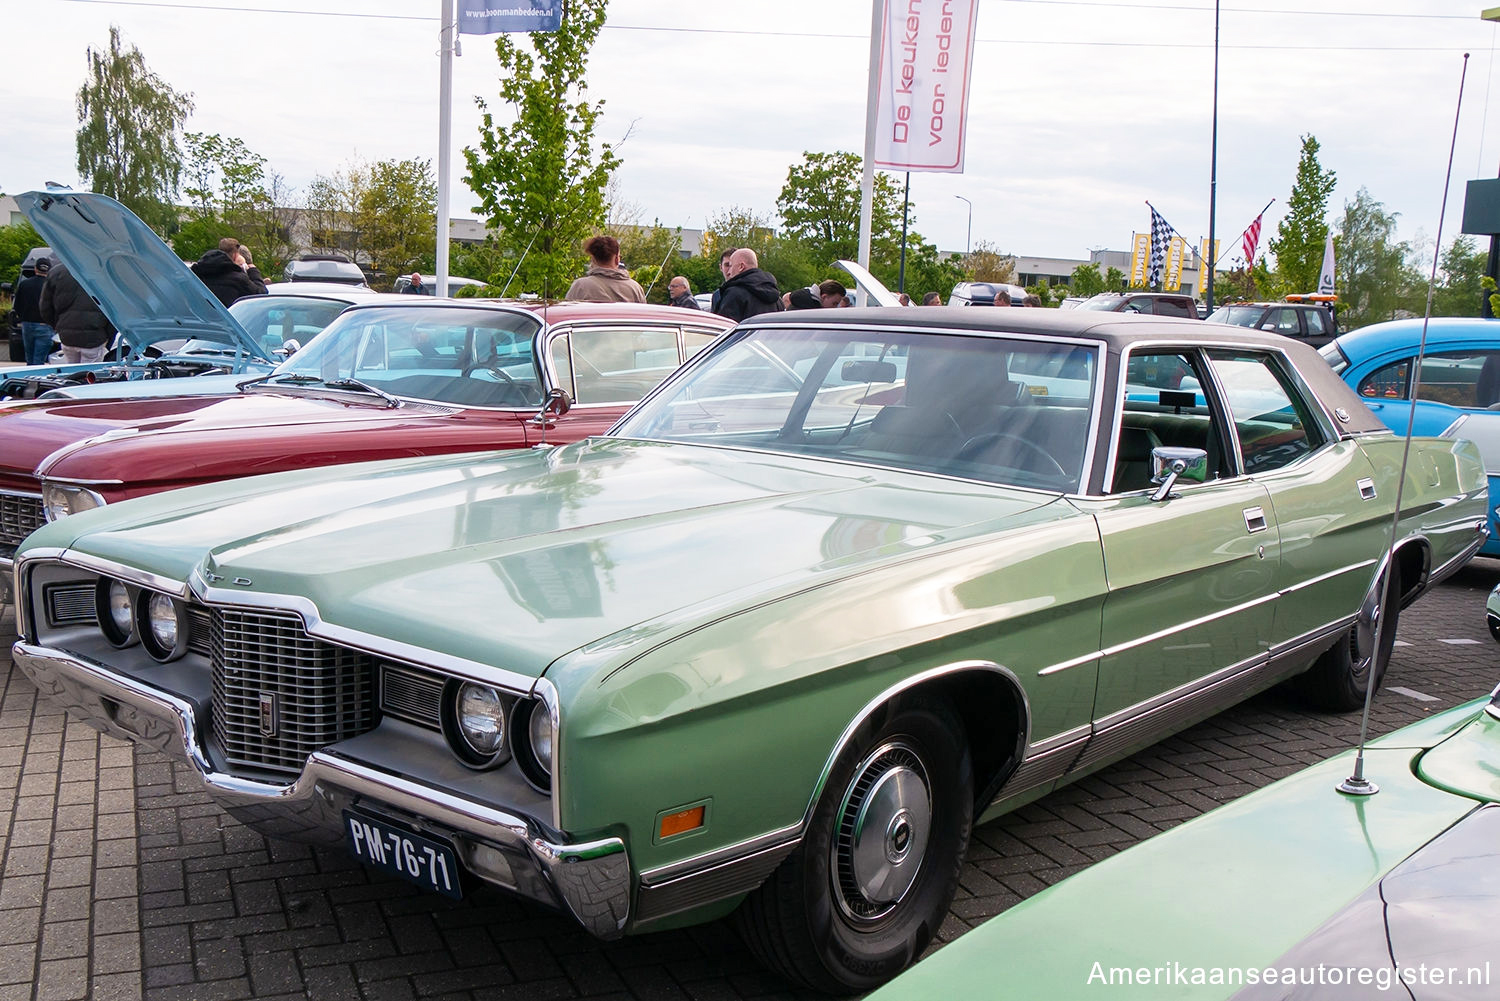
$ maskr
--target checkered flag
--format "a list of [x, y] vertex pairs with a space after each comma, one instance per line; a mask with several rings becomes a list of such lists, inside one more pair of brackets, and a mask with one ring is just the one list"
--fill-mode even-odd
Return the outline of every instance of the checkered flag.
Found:
[[1160, 284], [1163, 277], [1165, 259], [1169, 243], [1174, 229], [1148, 201], [1151, 213], [1150, 246], [1148, 277], [1148, 287], [1155, 287]]

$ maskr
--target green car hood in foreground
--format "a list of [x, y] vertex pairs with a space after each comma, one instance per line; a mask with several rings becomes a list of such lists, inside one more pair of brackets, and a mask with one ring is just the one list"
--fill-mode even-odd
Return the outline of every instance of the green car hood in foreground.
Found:
[[90, 556], [129, 565], [172, 581], [203, 580], [233, 590], [310, 598], [322, 621], [364, 633], [399, 637], [414, 647], [535, 677], [562, 654], [654, 619], [668, 629], [755, 603], [759, 597], [790, 593], [941, 542], [961, 527], [1007, 519], [1024, 526], [1024, 512], [1057, 502], [1044, 494], [935, 482], [931, 477], [871, 476], [869, 470], [705, 448], [595, 439], [577, 445], [505, 455], [444, 456], [288, 473], [184, 490], [108, 506], [51, 524], [32, 536], [23, 550], [70, 548], [83, 537]]
[[1491, 998], [1500, 993], [1500, 954], [1494, 926], [1500, 907], [1500, 770], [1500, 723], [1474, 701], [1371, 742], [1364, 773], [1381, 787], [1373, 797], [1345, 796], [1334, 787], [1353, 770], [1353, 751], [1304, 770], [1103, 861], [1026, 900], [945, 947], [871, 996], [870, 1001], [972, 998], [1226, 999]]

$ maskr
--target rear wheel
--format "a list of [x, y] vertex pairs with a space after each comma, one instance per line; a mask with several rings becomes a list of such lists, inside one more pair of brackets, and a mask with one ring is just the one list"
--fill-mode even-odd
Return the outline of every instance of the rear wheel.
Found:
[[1388, 594], [1383, 592], [1385, 577], [1381, 578], [1366, 596], [1354, 624], [1340, 641], [1318, 658], [1309, 670], [1294, 680], [1295, 687], [1305, 698], [1319, 708], [1343, 712], [1363, 708], [1370, 671], [1379, 670], [1374, 687], [1379, 688], [1395, 642], [1401, 590], [1399, 574], [1392, 566]]
[[914, 961], [935, 935], [953, 898], [972, 821], [973, 803], [972, 764], [961, 721], [944, 701], [917, 700], [888, 709], [866, 727], [836, 763], [801, 844], [739, 911], [738, 924], [748, 945], [764, 963], [789, 978], [826, 993], [847, 994], [872, 990]]

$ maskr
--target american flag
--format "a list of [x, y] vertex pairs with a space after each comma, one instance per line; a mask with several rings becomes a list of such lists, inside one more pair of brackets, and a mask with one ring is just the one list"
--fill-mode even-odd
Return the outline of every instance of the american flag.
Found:
[[1174, 229], [1148, 201], [1151, 212], [1150, 251], [1148, 277], [1148, 285], [1154, 287], [1162, 281], [1166, 253]]
[[1248, 227], [1242, 236], [1242, 250], [1247, 267], [1253, 263], [1258, 245], [1261, 228], [1263, 213], [1256, 217]]

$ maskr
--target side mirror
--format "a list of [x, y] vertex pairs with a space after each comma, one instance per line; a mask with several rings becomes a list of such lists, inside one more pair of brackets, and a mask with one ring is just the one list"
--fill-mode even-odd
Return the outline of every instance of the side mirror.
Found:
[[289, 358], [301, 349], [300, 341], [294, 338], [289, 338], [283, 342], [279, 348], [275, 349], [274, 353], [284, 358]]
[[1151, 454], [1152, 482], [1160, 485], [1150, 500], [1157, 502], [1166, 500], [1179, 479], [1197, 483], [1205, 482], [1208, 475], [1207, 453], [1204, 449], [1162, 446], [1153, 449]]
[[573, 402], [570, 396], [562, 389], [554, 387], [547, 394], [538, 413], [532, 419], [533, 423], [545, 426], [550, 418], [561, 417], [571, 410]]

